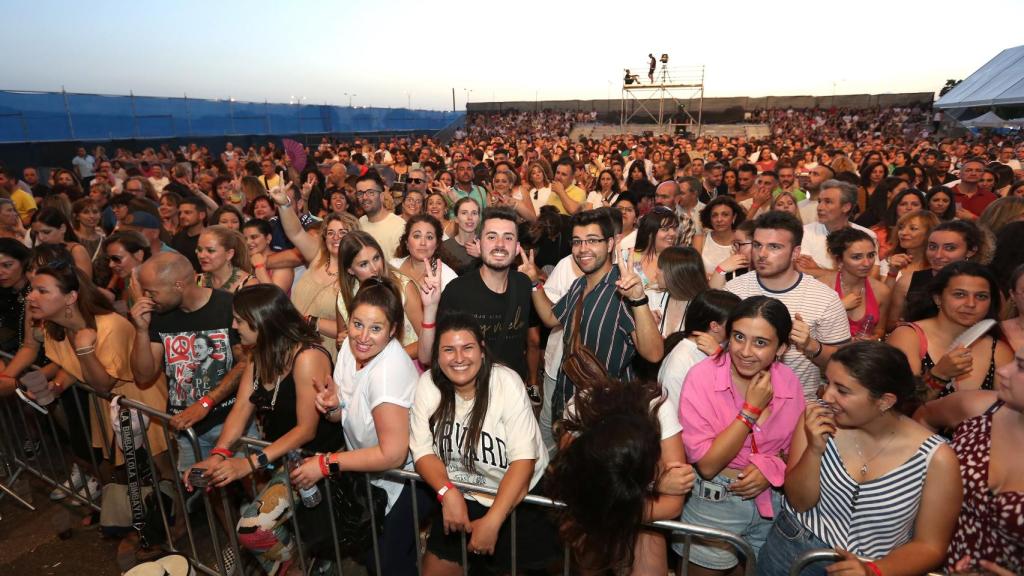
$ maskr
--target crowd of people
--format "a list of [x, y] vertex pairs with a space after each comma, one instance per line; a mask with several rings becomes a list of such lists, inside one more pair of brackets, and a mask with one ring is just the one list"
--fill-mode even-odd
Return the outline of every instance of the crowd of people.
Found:
[[[156, 421], [149, 423], [149, 444], [158, 466], [191, 489], [201, 478], [219, 499], [234, 497], [222, 489], [254, 473], [260, 480], [235, 521], [217, 517], [268, 574], [299, 573], [289, 489], [305, 490], [346, 474], [369, 473], [382, 509], [379, 574], [417, 573], [416, 509], [427, 537], [422, 574], [503, 572], [515, 548], [518, 569], [549, 570], [568, 545], [576, 573], [667, 574], [684, 548], [644, 523], [669, 519], [733, 532], [752, 546], [759, 574], [785, 574], [802, 551], [835, 548], [840, 559], [812, 564], [804, 573], [897, 576], [939, 571], [1004, 574], [1024, 572], [1024, 463], [1014, 455], [1024, 432], [1024, 144], [995, 133], [960, 139], [900, 130], [928, 113], [922, 110], [758, 111], [774, 128], [767, 139], [624, 135], [569, 141], [568, 128], [581, 117], [553, 112], [469, 116], [467, 132], [448, 144], [425, 137], [320, 141], [300, 170], [278, 144], [213, 151], [205, 146], [79, 151], [68, 167], [0, 167], [0, 347], [14, 356], [0, 371], [0, 395], [11, 395], [32, 363], [42, 364], [60, 409], [72, 415], [78, 381], [170, 413], [170, 446]], [[79, 464], [56, 498], [96, 485], [85, 465], [91, 450], [113, 471], [124, 465], [108, 411], [88, 411], [88, 438], [69, 447]], [[685, 559], [694, 574], [729, 575], [753, 560], [717, 542], [696, 538]], [[550, 496], [567, 504], [558, 512], [520, 506], [513, 542], [509, 515], [528, 493]], [[424, 481], [415, 487], [380, 475], [394, 468], [417, 472]], [[242, 435], [270, 443], [251, 455], [237, 448]], [[296, 466], [281, 465], [294, 449], [308, 456]], [[374, 570], [372, 548], [352, 553]], [[200, 441], [198, 455], [182, 431], [192, 428]], [[303, 539], [330, 538], [326, 532], [302, 530]], [[457, 489], [452, 481], [491, 492]]]

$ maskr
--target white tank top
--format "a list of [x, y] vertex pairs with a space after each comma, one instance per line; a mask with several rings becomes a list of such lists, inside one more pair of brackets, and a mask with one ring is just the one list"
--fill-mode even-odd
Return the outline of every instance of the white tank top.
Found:
[[723, 261], [732, 255], [732, 244], [724, 246], [717, 244], [713, 239], [710, 231], [705, 234], [705, 239], [702, 251], [702, 258], [706, 273], [710, 274], [714, 273], [716, 267]]

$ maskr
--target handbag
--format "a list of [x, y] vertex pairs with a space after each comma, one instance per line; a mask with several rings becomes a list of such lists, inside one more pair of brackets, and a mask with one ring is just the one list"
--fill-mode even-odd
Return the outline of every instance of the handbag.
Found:
[[596, 355], [587, 346], [582, 343], [581, 330], [581, 324], [584, 299], [582, 294], [575, 307], [573, 315], [573, 334], [569, 345], [569, 349], [562, 361], [561, 367], [566, 376], [576, 388], [585, 388], [589, 383], [607, 380], [609, 375], [606, 367]]
[[[323, 502], [311, 509], [297, 504], [295, 513], [304, 547], [315, 557], [330, 558], [334, 557], [332, 537], [336, 539], [342, 557], [359, 555], [372, 546], [371, 519], [371, 509], [376, 523], [378, 537], [382, 531], [388, 499], [386, 490], [368, 482], [367, 474], [358, 472], [344, 472], [338, 476], [331, 478], [329, 491], [330, 505]], [[326, 490], [326, 481], [322, 480], [317, 485], [323, 494]], [[328, 522], [333, 522], [337, 534], [332, 534]]]

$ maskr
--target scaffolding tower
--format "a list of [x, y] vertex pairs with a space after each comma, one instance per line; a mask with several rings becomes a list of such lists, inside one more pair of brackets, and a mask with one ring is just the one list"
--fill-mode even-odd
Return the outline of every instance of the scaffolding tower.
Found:
[[[667, 57], [663, 55], [653, 79], [629, 72], [635, 68], [626, 69], [626, 75], [623, 80], [620, 108], [620, 122], [623, 128], [635, 118], [639, 117], [652, 120], [657, 125], [659, 133], [675, 133], [677, 127], [682, 126], [689, 132], [700, 135], [702, 127], [702, 113], [704, 93], [704, 65], [668, 67]], [[696, 115], [694, 115], [694, 104], [696, 104]], [[646, 68], [637, 66], [638, 71]]]

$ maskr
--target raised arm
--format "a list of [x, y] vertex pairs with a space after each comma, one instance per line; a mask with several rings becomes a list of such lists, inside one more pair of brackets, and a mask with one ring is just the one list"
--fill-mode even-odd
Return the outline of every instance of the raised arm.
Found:
[[320, 249], [320, 244], [316, 238], [304, 230], [293, 207], [293, 201], [287, 192], [293, 185], [289, 183], [284, 186], [278, 186], [267, 192], [278, 206], [278, 213], [282, 227], [287, 237], [299, 250], [303, 258], [308, 262], [312, 262], [316, 257]]

